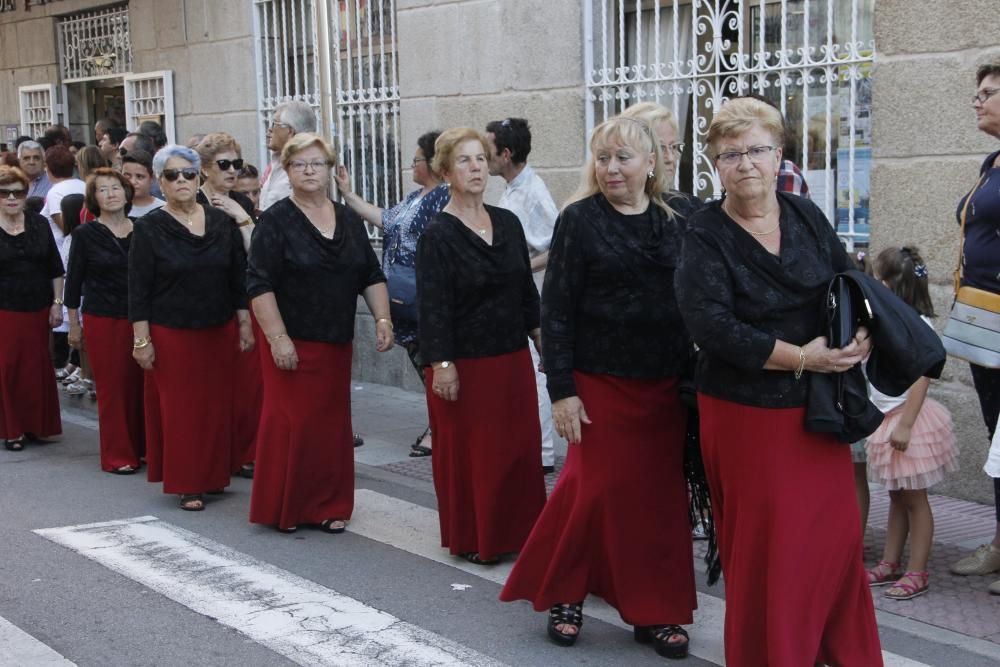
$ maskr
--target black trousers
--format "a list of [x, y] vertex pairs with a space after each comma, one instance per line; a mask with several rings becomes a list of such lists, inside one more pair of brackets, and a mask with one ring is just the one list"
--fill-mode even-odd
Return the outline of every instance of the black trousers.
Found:
[[[987, 368], [970, 363], [974, 384], [979, 400], [983, 416], [991, 442], [994, 435], [1000, 413], [1000, 369]], [[997, 521], [1000, 523], [1000, 478], [993, 478], [994, 492]]]

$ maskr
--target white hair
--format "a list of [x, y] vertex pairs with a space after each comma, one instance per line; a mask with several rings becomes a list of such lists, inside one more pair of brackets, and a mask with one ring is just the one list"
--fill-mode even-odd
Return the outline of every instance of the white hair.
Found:
[[287, 124], [297, 133], [305, 132], [312, 133], [316, 133], [317, 121], [316, 116], [314, 111], [308, 103], [296, 100], [284, 103], [278, 106], [274, 114], [281, 113], [281, 122]]
[[41, 151], [44, 155], [44, 150], [42, 146], [37, 142], [33, 140], [29, 140], [21, 143], [17, 148], [17, 155], [18, 159], [23, 158], [24, 151], [31, 150], [36, 150]]
[[160, 149], [153, 158], [152, 164], [153, 172], [157, 179], [161, 177], [166, 164], [171, 158], [178, 157], [190, 162], [195, 169], [200, 169], [201, 165], [201, 161], [197, 152], [190, 148], [174, 144], [169, 144]]

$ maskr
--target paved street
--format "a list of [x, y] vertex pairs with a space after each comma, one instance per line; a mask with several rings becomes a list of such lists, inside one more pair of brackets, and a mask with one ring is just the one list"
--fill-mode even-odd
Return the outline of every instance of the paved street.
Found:
[[[427, 424], [421, 395], [377, 385], [354, 384], [354, 428], [366, 437], [366, 445], [358, 450], [356, 513], [347, 533], [336, 536], [310, 530], [287, 536], [246, 522], [251, 481], [236, 478], [226, 495], [210, 496], [206, 512], [186, 513], [141, 476], [117, 477], [98, 470], [96, 417], [88, 403], [64, 399], [64, 435], [61, 442], [29, 446], [23, 453], [0, 452], [0, 535], [0, 665], [411, 665], [663, 665], [649, 647], [637, 645], [615, 612], [595, 599], [587, 601], [582, 638], [572, 650], [553, 646], [544, 635], [544, 615], [532, 612], [527, 604], [502, 604], [496, 599], [511, 563], [485, 569], [448, 556], [439, 544], [429, 459], [407, 459], [408, 446]], [[911, 602], [891, 604], [877, 600], [886, 665], [970, 667], [1000, 663], [1000, 599], [987, 595], [988, 577], [962, 579], [946, 574], [946, 563], [989, 531], [990, 509], [937, 497], [938, 535], [930, 594]], [[691, 665], [722, 665], [722, 586], [707, 588], [699, 576], [699, 609], [693, 629]], [[872, 525], [884, 525], [885, 495], [874, 491]], [[866, 557], [872, 560], [881, 549], [881, 530], [869, 530]]]

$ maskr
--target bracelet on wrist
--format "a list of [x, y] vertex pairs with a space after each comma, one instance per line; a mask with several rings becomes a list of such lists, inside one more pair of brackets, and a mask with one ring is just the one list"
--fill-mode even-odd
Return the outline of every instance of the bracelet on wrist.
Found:
[[63, 299], [57, 297], [53, 299], [53, 305], [60, 306], [62, 306], [64, 303]]
[[434, 370], [445, 369], [449, 368], [453, 365], [451, 361], [443, 361], [439, 362], [436, 362], [431, 365]]
[[387, 323], [390, 329], [390, 330], [394, 330], [394, 327], [392, 322], [390, 318], [378, 318], [375, 320], [376, 324], [383, 323]]
[[271, 342], [284, 338], [288, 338], [288, 334], [285, 332], [281, 332], [283, 333], [279, 333], [271, 335], [266, 335], [266, 339]]
[[802, 376], [804, 369], [806, 358], [804, 350], [800, 345], [799, 350], [799, 361], [797, 369], [794, 372], [794, 376], [796, 380], [800, 380]]
[[151, 338], [147, 336], [143, 337], [135, 336], [133, 342], [133, 349], [141, 349], [147, 347], [152, 343]]

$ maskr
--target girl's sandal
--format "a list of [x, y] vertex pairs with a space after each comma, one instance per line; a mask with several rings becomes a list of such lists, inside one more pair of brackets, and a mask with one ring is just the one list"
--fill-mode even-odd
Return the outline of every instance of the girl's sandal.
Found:
[[[583, 602], [571, 603], [557, 604], [550, 608], [547, 629], [548, 636], [555, 643], [561, 646], [573, 646], [579, 635], [583, 622], [582, 608]], [[561, 632], [556, 626], [573, 626], [577, 630], [572, 633]]]
[[884, 597], [898, 601], [909, 600], [919, 596], [925, 593], [929, 590], [929, 571], [906, 571], [895, 584], [884, 593]]
[[893, 583], [900, 577], [899, 572], [900, 564], [881, 560], [875, 567], [866, 570], [868, 583], [870, 587], [878, 587]]

